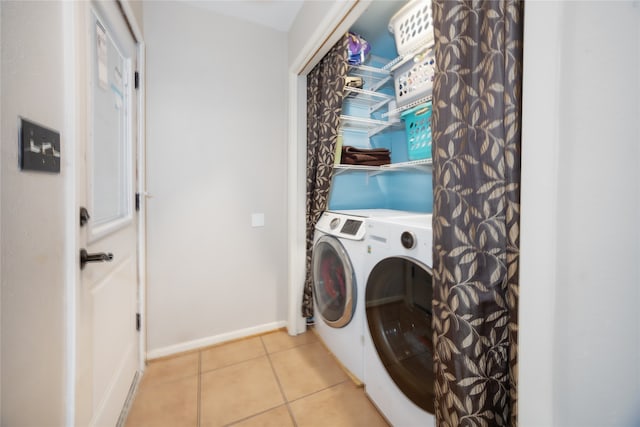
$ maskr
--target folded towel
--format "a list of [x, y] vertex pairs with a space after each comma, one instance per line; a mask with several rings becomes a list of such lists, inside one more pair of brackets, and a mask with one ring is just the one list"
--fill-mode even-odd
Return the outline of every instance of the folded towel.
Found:
[[351, 146], [343, 146], [342, 150], [346, 153], [357, 153], [376, 154], [380, 153], [381, 154], [385, 154], [389, 155], [390, 153], [389, 149], [383, 148], [359, 148]]
[[343, 164], [377, 166], [388, 164], [391, 162], [389, 149], [383, 148], [374, 148], [370, 149], [358, 148], [350, 146], [342, 146], [341, 163]]
[[387, 155], [379, 155], [357, 154], [352, 154], [345, 156], [343, 156], [343, 160], [348, 161], [352, 164], [356, 164], [362, 162], [368, 161], [385, 160], [390, 160], [390, 157]]
[[389, 159], [383, 160], [384, 159], [376, 160], [364, 160], [356, 161], [349, 159], [343, 159], [342, 165], [343, 164], [358, 165], [367, 166], [379, 166], [383, 165], [390, 164], [390, 160]]

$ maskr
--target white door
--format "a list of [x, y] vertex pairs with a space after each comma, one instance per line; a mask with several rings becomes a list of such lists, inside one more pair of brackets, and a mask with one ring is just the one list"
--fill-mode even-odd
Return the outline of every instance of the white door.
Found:
[[[135, 208], [136, 162], [137, 108], [134, 84], [134, 72], [136, 68], [136, 45], [116, 1], [87, 3], [82, 9], [87, 33], [85, 82], [87, 105], [86, 142], [78, 144], [83, 152], [78, 170], [80, 205], [86, 208], [90, 218], [80, 227], [79, 246], [84, 249], [89, 260], [81, 269], [79, 345], [79, 374], [88, 376], [78, 388], [77, 395], [84, 412], [75, 421], [98, 426], [115, 426], [137, 370], [138, 358], [138, 333], [136, 329], [137, 286], [137, 218]], [[91, 392], [91, 397], [79, 395]]]

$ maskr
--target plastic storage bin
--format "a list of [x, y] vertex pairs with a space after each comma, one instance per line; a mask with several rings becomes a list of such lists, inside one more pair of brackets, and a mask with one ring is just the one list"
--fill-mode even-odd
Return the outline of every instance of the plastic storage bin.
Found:
[[428, 102], [405, 111], [400, 115], [405, 122], [406, 139], [408, 146], [408, 157], [411, 161], [415, 160], [428, 159], [432, 158], [432, 143], [431, 122], [432, 106], [431, 102]]
[[432, 94], [435, 71], [435, 63], [434, 50], [430, 49], [424, 53], [418, 55], [398, 66], [393, 72], [396, 101], [398, 107], [404, 106], [414, 101]]
[[412, 0], [401, 9], [390, 19], [389, 26], [389, 31], [394, 34], [395, 43], [399, 55], [403, 56], [434, 40], [431, 0]]

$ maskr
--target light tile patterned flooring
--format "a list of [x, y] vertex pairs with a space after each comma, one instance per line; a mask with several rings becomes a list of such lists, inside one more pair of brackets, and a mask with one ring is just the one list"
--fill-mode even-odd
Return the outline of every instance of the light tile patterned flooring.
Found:
[[169, 358], [149, 362], [126, 421], [126, 427], [179, 427], [183, 426], [204, 427], [230, 426], [239, 427], [328, 427], [388, 427], [387, 423], [364, 394], [363, 388], [355, 385], [312, 331], [293, 337], [281, 330], [263, 335], [232, 342]]

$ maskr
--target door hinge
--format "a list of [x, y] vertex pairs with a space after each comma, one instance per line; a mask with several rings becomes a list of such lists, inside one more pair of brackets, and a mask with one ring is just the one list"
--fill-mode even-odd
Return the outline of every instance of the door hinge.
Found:
[[139, 89], [140, 79], [139, 72], [137, 71], [135, 71], [134, 76], [134, 87], [135, 89]]
[[136, 193], [135, 196], [135, 210], [138, 211], [140, 210], [140, 193]]
[[136, 331], [140, 331], [141, 327], [141, 317], [140, 313], [136, 313]]

